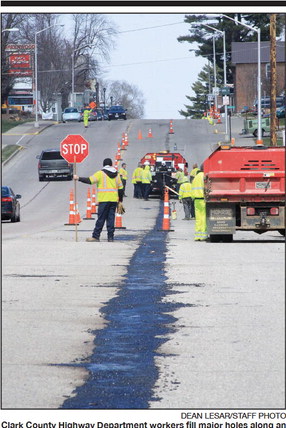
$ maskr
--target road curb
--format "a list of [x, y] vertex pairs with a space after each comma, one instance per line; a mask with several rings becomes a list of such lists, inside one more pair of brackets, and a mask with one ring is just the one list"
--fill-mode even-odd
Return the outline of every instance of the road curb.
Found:
[[[54, 123], [50, 123], [43, 126], [43, 128], [38, 131], [34, 133], [17, 133], [13, 134], [7, 132], [2, 135], [18, 136], [31, 135], [38, 135], [43, 132], [43, 131], [49, 127], [59, 123], [60, 122], [52, 122]], [[23, 146], [19, 146], [18, 150], [15, 150], [6, 160], [2, 162], [2, 166], [5, 166], [17, 153], [24, 148]]]
[[2, 162], [2, 166], [6, 165], [18, 152], [24, 148], [23, 146], [19, 146], [17, 150], [14, 150], [16, 151], [12, 153], [6, 160]]

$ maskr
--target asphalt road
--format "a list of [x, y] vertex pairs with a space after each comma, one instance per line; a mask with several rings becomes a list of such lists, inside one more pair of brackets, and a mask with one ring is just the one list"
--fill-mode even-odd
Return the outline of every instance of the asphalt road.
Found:
[[[141, 157], [148, 152], [174, 148], [185, 156], [190, 165], [194, 162], [201, 163], [210, 153], [217, 142], [223, 139], [223, 125], [213, 127], [203, 120], [174, 120], [174, 135], [169, 135], [169, 120], [129, 120], [93, 123], [85, 130], [82, 124], [55, 124], [38, 135], [4, 136], [4, 143], [21, 140], [22, 149], [3, 169], [3, 182], [22, 195], [21, 223], [2, 222], [3, 275], [2, 288], [2, 405], [3, 409], [110, 408], [277, 408], [285, 405], [284, 286], [284, 240], [276, 231], [260, 235], [238, 231], [232, 244], [193, 242], [194, 222], [183, 222], [183, 207], [176, 201], [178, 219], [172, 221], [173, 232], [158, 232], [162, 216], [161, 202], [155, 199], [147, 202], [133, 199], [131, 175]], [[42, 149], [56, 147], [67, 134], [80, 134], [90, 143], [90, 156], [76, 168], [79, 175], [88, 176], [100, 168], [105, 157], [114, 157], [123, 132], [128, 132], [129, 143], [127, 150], [122, 153], [129, 175], [123, 225], [126, 229], [117, 230], [115, 242], [107, 243], [105, 230], [100, 243], [86, 243], [84, 239], [90, 235], [95, 221], [82, 221], [78, 227], [78, 242], [73, 226], [66, 226], [69, 212], [69, 194], [74, 182], [38, 182], [36, 157]], [[77, 191], [81, 217], [85, 216], [87, 187], [78, 182]], [[233, 123], [233, 132], [240, 132], [241, 122]], [[144, 140], [137, 139], [139, 128]], [[147, 138], [149, 128], [154, 138]]]

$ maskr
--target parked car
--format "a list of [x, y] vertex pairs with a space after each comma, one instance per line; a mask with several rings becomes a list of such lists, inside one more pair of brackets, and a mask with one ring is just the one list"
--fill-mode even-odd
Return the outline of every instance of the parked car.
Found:
[[1, 214], [2, 220], [11, 220], [11, 222], [19, 222], [20, 220], [20, 204], [18, 200], [22, 197], [18, 194], [15, 194], [11, 188], [11, 187], [6, 186], [2, 186], [1, 191]]
[[79, 122], [81, 120], [81, 116], [79, 111], [78, 109], [73, 107], [70, 107], [65, 109], [62, 115], [62, 119], [63, 123], [67, 122], [68, 121], [75, 121]]
[[[89, 121], [94, 121], [98, 120], [97, 117], [97, 113], [94, 109], [91, 113], [90, 111], [89, 117]], [[83, 121], [83, 115], [84, 109], [80, 110], [80, 121]]]
[[108, 115], [108, 120], [112, 120], [122, 119], [126, 120], [127, 119], [126, 114], [126, 109], [122, 108], [124, 107], [120, 105], [114, 105], [109, 108]]
[[277, 108], [276, 113], [277, 118], [285, 118], [285, 106], [280, 106], [282, 107]]
[[61, 155], [60, 151], [57, 149], [49, 149], [42, 151], [41, 155], [36, 156], [39, 160], [38, 165], [38, 171], [39, 181], [50, 181], [51, 178], [58, 179], [65, 179], [72, 180], [73, 176], [73, 165], [67, 162]]
[[100, 121], [104, 120], [108, 120], [108, 109], [105, 109], [105, 113], [103, 109], [96, 109], [97, 116], [97, 120]]

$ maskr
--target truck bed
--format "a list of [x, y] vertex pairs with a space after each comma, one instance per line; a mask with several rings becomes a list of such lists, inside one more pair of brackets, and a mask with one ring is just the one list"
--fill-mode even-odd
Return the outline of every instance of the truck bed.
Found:
[[206, 200], [220, 202], [234, 201], [247, 202], [251, 201], [262, 202], [270, 200], [279, 202], [285, 200], [285, 147], [267, 147], [263, 146], [247, 147], [231, 147], [225, 149], [220, 147], [208, 157], [204, 163], [204, 169], [206, 184]]

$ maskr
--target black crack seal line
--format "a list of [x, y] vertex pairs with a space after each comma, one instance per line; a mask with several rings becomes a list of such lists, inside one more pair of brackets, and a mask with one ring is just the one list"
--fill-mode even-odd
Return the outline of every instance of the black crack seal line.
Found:
[[167, 232], [157, 232], [163, 213], [163, 202], [161, 204], [155, 227], [143, 238], [142, 242], [131, 259], [125, 279], [117, 296], [109, 301], [101, 311], [108, 323], [104, 329], [93, 332], [96, 336], [94, 352], [87, 362], [80, 365], [89, 371], [89, 376], [85, 384], [76, 388], [73, 396], [65, 400], [61, 408], [70, 409], [147, 409], [149, 401], [157, 401], [152, 396], [154, 385], [158, 377], [158, 369], [155, 364], [154, 357], [159, 356], [158, 347], [167, 341], [166, 335], [174, 330], [174, 323], [177, 319], [169, 314], [179, 307], [187, 305], [163, 302], [167, 295], [173, 294], [166, 282], [166, 277], [164, 273], [164, 264], [166, 257], [166, 242]]

